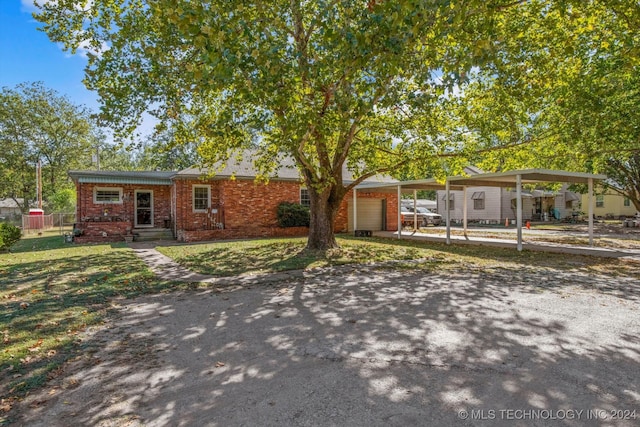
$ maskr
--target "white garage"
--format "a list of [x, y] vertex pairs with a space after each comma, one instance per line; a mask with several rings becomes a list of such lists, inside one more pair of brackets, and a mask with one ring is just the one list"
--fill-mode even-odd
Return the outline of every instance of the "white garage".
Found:
[[[357, 201], [357, 228], [361, 230], [380, 231], [384, 229], [386, 209], [386, 199], [359, 198]], [[351, 199], [348, 203], [348, 231], [353, 232], [353, 202]]]

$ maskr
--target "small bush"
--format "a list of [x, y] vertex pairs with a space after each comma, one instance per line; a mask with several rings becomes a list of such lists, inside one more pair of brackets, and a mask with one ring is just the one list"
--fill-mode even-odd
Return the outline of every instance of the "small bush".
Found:
[[278, 205], [277, 214], [278, 224], [282, 227], [293, 227], [304, 226], [308, 227], [310, 223], [310, 215], [309, 208], [297, 203], [283, 202]]
[[21, 232], [19, 228], [10, 224], [6, 223], [0, 223], [0, 251], [4, 251], [8, 250], [11, 246], [20, 240], [21, 236]]

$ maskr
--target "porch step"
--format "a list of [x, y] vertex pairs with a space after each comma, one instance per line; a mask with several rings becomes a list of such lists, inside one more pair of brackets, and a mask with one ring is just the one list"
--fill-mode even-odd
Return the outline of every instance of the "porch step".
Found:
[[144, 241], [167, 240], [175, 240], [171, 229], [165, 228], [138, 228], [133, 230], [134, 237], [134, 241]]

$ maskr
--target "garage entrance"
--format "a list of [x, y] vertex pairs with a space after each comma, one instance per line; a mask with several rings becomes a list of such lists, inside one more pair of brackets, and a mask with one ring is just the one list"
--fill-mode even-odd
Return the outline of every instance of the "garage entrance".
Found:
[[[385, 217], [385, 205], [386, 199], [374, 199], [362, 198], [357, 200], [357, 228], [362, 230], [379, 231], [386, 229], [382, 226], [386, 223]], [[348, 231], [353, 233], [353, 201], [348, 201]]]

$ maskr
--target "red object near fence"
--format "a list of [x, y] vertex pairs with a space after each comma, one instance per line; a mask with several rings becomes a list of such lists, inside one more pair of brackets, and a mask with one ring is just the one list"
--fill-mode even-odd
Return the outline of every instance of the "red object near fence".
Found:
[[28, 219], [28, 229], [44, 229], [44, 211], [41, 209], [30, 209]]

